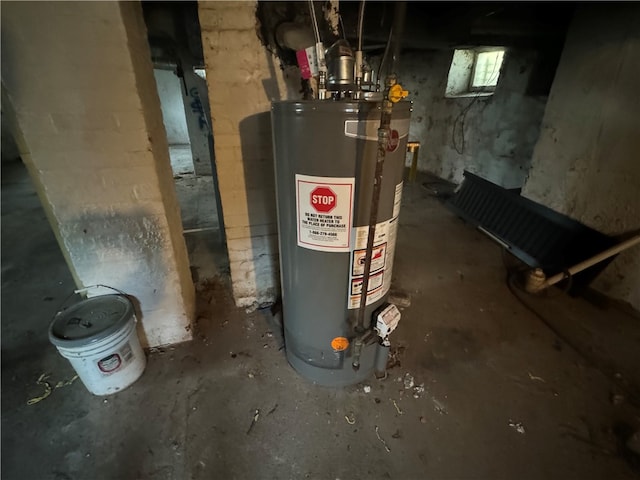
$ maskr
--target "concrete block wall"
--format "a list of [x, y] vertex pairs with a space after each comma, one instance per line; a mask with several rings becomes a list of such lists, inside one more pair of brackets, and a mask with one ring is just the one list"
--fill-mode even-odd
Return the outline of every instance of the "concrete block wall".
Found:
[[[543, 118], [540, 136], [533, 153], [532, 166], [522, 194], [611, 236], [640, 231], [640, 134], [638, 81], [640, 77], [640, 8], [637, 4], [581, 6], [577, 11], [569, 32]], [[640, 311], [640, 247], [636, 246], [620, 255], [599, 275], [592, 285], [604, 294], [627, 302]]]
[[526, 90], [535, 60], [535, 52], [510, 49], [506, 53], [504, 63], [495, 92], [492, 96], [471, 98], [445, 98], [445, 92], [454, 50], [438, 50], [403, 54], [400, 66], [400, 78], [403, 86], [409, 90], [414, 106], [410, 129], [410, 139], [421, 141], [418, 168], [456, 183], [462, 182], [464, 170], [468, 170], [506, 188], [516, 188], [522, 186], [530, 165], [532, 152], [538, 136], [547, 96], [528, 96]]
[[[150, 347], [191, 339], [190, 325], [194, 312], [194, 292], [173, 181], [166, 138], [140, 3], [121, 2], [51, 3], [13, 2], [2, 7], [2, 74], [3, 96], [12, 106], [19, 132], [21, 153], [78, 286], [107, 284], [125, 291], [137, 299], [141, 310], [142, 342]], [[107, 291], [91, 291], [100, 295]]]
[[299, 77], [296, 71], [281, 70], [277, 59], [262, 46], [256, 31], [256, 1], [213, 2], [199, 1], [199, 17], [202, 34], [214, 136], [216, 165], [226, 233], [234, 297], [238, 306], [252, 308], [275, 300], [279, 287], [279, 279], [276, 212], [270, 118], [270, 104], [272, 100], [297, 98], [296, 83], [299, 89]]

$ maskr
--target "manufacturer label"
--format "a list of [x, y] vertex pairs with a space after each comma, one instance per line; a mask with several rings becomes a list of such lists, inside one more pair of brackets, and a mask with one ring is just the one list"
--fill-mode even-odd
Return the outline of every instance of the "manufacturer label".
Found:
[[300, 247], [318, 251], [337, 252], [350, 252], [351, 242], [350, 238], [353, 214], [354, 192], [355, 178], [320, 177], [301, 175], [297, 174], [295, 178], [296, 184], [297, 228], [297, 243]]
[[399, 143], [399, 134], [397, 130], [393, 129], [391, 129], [389, 133], [389, 138], [388, 143], [386, 148], [388, 152], [394, 152], [397, 150]]
[[119, 369], [122, 364], [122, 360], [120, 356], [116, 353], [117, 354], [112, 354], [98, 361], [98, 367], [100, 371], [106, 374], [110, 374], [114, 372]]
[[97, 366], [101, 373], [106, 376], [110, 375], [118, 371], [128, 364], [133, 359], [133, 352], [129, 343], [126, 343], [120, 350], [103, 358], [97, 362]]

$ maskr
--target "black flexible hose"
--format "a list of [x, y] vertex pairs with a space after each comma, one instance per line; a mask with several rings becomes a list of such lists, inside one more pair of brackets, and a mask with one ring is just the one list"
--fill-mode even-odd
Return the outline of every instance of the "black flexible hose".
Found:
[[600, 364], [593, 359], [574, 342], [567, 336], [563, 334], [548, 320], [527, 302], [524, 299], [516, 281], [517, 275], [522, 274], [525, 270], [514, 268], [510, 269], [505, 265], [507, 269], [506, 284], [510, 292], [522, 306], [532, 314], [539, 320], [559, 339], [577, 354], [590, 366], [600, 372], [619, 388], [625, 392], [630, 403], [636, 407], [640, 407], [640, 394], [620, 380], [611, 369]]

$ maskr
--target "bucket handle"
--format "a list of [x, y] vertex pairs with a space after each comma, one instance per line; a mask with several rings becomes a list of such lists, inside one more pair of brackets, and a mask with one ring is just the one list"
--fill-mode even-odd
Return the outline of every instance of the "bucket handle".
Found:
[[110, 289], [119, 293], [125, 296], [127, 296], [127, 294], [121, 290], [118, 289], [107, 285], [101, 284], [97, 284], [89, 286], [83, 288], [74, 290], [73, 294], [77, 294], [82, 293], [94, 288], [100, 288], [98, 287], [106, 288]]
[[107, 285], [101, 284], [97, 284], [89, 286], [83, 288], [74, 290], [73, 292], [66, 297], [58, 308], [52, 319], [53, 320], [59, 315], [66, 309], [65, 305], [68, 301], [74, 295], [82, 293], [94, 288], [107, 288], [117, 292], [124, 296], [128, 298], [127, 294], [121, 290]]

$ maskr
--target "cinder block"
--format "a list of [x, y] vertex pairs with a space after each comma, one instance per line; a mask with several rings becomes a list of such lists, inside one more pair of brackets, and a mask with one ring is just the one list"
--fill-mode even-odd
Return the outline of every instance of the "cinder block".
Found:
[[220, 5], [217, 9], [201, 9], [199, 18], [202, 31], [213, 30], [255, 30], [256, 24], [256, 18], [255, 14], [256, 4], [252, 2], [252, 5], [237, 3], [236, 5], [234, 1], [233, 5], [225, 6]]
[[209, 31], [204, 35], [205, 41], [209, 45], [215, 45], [219, 52], [241, 52], [245, 50], [250, 50], [255, 44], [256, 38], [255, 28], [252, 28], [244, 30], [215, 30]]
[[241, 147], [238, 146], [234, 147], [222, 147], [216, 144], [215, 143], [215, 138], [214, 136], [215, 151], [216, 163], [218, 170], [219, 175], [220, 171], [225, 169], [229, 163], [242, 163], [242, 158]]
[[163, 202], [157, 201], [140, 201], [132, 202], [126, 198], [122, 198], [121, 201], [112, 203], [108, 205], [91, 203], [87, 203], [80, 206], [76, 205], [68, 204], [62, 207], [56, 207], [56, 217], [62, 221], [75, 218], [100, 217], [106, 218], [120, 216], [138, 216], [142, 215], [153, 216], [161, 216], [169, 211]]
[[224, 148], [225, 147], [240, 147], [241, 143], [240, 134], [223, 134], [221, 133], [214, 136], [214, 143], [216, 147]]
[[212, 112], [212, 116], [214, 139], [220, 134], [224, 135], [235, 134], [239, 134], [238, 126], [238, 122], [232, 120], [227, 117], [225, 113]]
[[116, 130], [117, 125], [113, 116], [109, 114], [103, 115], [90, 115], [75, 113], [57, 113], [53, 112], [51, 116], [54, 126], [60, 133], [77, 130], [103, 131]]
[[44, 135], [48, 137], [56, 136], [60, 133], [55, 124], [50, 113], [33, 113], [29, 111], [21, 111], [16, 109], [16, 113], [19, 123], [22, 127], [22, 132], [24, 136], [32, 132], [37, 132], [38, 135]]
[[205, 0], [198, 2], [199, 11], [206, 10], [216, 10], [232, 8], [255, 8], [256, 2], [251, 0], [246, 0], [230, 1]]
[[247, 269], [247, 266], [253, 266], [256, 264], [250, 262], [238, 263], [232, 263], [230, 267], [234, 280], [232, 284], [235, 299], [238, 306], [254, 309], [262, 305], [273, 303], [276, 299], [279, 288], [278, 259], [271, 257], [265, 257], [259, 261], [258, 269]]
[[139, 130], [147, 128], [143, 114], [141, 115], [142, 111], [136, 111], [116, 112], [111, 114], [116, 129], [120, 132], [124, 133], [133, 130]]
[[258, 236], [267, 236], [277, 234], [277, 226], [275, 222], [270, 224], [253, 224], [250, 226], [226, 227], [226, 234], [228, 241], [255, 237]]
[[223, 171], [225, 188], [231, 190], [244, 190], [249, 189], [254, 190], [263, 189], [267, 191], [275, 191], [275, 182], [273, 162], [269, 159], [262, 162], [255, 162], [246, 164], [238, 162], [225, 162]]
[[162, 199], [162, 194], [160, 190], [156, 184], [144, 183], [140, 183], [142, 184], [133, 185], [130, 190], [131, 194], [131, 200], [135, 202], [144, 201], [156, 201], [160, 202]]
[[230, 259], [230, 261], [245, 261], [250, 260], [264, 254], [271, 255], [276, 255], [278, 250], [277, 239], [277, 235], [268, 235], [264, 236], [256, 236], [249, 238], [236, 239], [229, 241], [227, 245]]
[[[255, 32], [255, 2], [248, 2], [243, 10], [238, 4], [205, 3], [199, 4], [205, 58], [212, 110], [217, 172], [224, 213], [234, 297], [238, 306], [254, 306], [267, 299], [274, 299], [279, 287], [277, 260], [277, 238], [275, 196], [270, 119], [271, 97], [286, 98], [283, 75], [277, 63], [261, 44]], [[272, 79], [274, 70], [277, 78]]]

